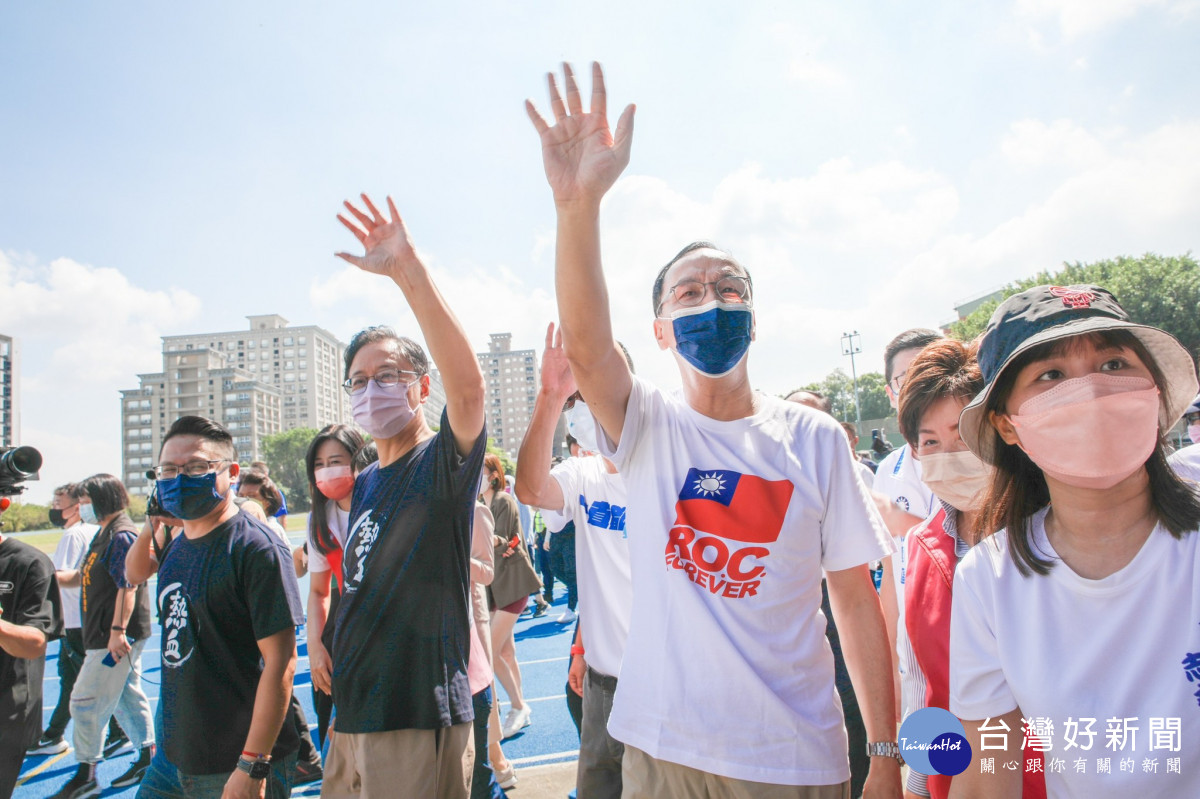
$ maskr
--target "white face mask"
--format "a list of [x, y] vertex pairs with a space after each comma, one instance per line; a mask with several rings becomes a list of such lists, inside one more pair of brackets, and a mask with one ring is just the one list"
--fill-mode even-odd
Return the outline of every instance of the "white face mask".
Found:
[[582, 449], [592, 452], [599, 452], [598, 441], [598, 433], [595, 421], [590, 411], [582, 400], [576, 400], [572, 408], [566, 410], [567, 431], [579, 444]]
[[978, 456], [968, 450], [949, 453], [934, 453], [921, 456], [922, 480], [937, 497], [960, 511], [968, 512], [978, 510], [983, 500], [986, 489], [991, 479], [992, 471]]

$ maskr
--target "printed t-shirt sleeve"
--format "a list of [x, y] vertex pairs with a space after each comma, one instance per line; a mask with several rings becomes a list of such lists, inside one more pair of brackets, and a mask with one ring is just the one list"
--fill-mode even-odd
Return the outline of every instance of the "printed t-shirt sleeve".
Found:
[[822, 569], [836, 571], [853, 567], [890, 555], [895, 550], [895, 546], [877, 509], [872, 494], [860, 478], [842, 430], [833, 423], [800, 433], [810, 439], [809, 450], [828, 461], [825, 512], [822, 521]]
[[51, 641], [63, 636], [63, 622], [60, 596], [53, 563], [42, 552], [29, 552], [28, 565], [20, 590], [17, 604], [3, 616], [4, 621], [21, 626], [31, 627], [40, 631]]
[[951, 615], [949, 709], [961, 719], [976, 720], [1002, 715], [1016, 708], [1017, 704], [1004, 675], [994, 625], [994, 606], [986, 581], [995, 579], [988, 553], [982, 550], [991, 543], [986, 540], [969, 551], [960, 563], [954, 577]]
[[460, 496], [465, 491], [473, 491], [480, 478], [486, 449], [487, 431], [485, 424], [468, 455], [464, 457], [459, 454], [447, 411], [443, 409], [440, 422], [440, 427], [432, 446], [436, 448], [434, 454], [437, 459], [438, 467], [435, 484], [440, 495], [445, 496]]
[[[556, 466], [550, 473], [550, 477], [557, 482], [563, 495], [564, 501], [561, 507], [544, 509], [551, 511], [560, 516], [570, 516], [573, 504], [578, 502], [580, 475], [579, 470], [581, 459], [577, 458], [571, 458]], [[561, 530], [562, 524], [556, 529]]]
[[105, 566], [118, 588], [127, 589], [135, 586], [126, 579], [125, 561], [126, 556], [136, 537], [133, 533], [127, 530], [116, 530], [113, 534], [108, 550]]
[[628, 401], [619, 445], [614, 447], [611, 439], [597, 419], [597, 442], [600, 453], [612, 461], [619, 471], [623, 471], [644, 432], [653, 424], [652, 411], [655, 404], [663, 401], [660, 391], [649, 383], [633, 374], [631, 389]]
[[275, 541], [271, 533], [262, 529], [262, 534], [267, 537], [265, 541], [254, 541], [251, 533], [246, 533], [252, 538], [240, 552], [244, 562], [241, 572], [244, 576], [243, 589], [255, 639], [260, 640], [304, 622], [292, 559], [285, 556], [285, 547]]

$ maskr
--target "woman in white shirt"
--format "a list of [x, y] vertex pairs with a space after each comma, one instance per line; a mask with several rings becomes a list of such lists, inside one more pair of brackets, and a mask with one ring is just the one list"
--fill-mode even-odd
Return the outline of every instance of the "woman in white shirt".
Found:
[[1096, 286], [1041, 286], [1010, 297], [998, 307], [981, 342], [978, 359], [986, 385], [960, 416], [960, 434], [972, 451], [995, 468], [995, 478], [983, 507], [981, 529], [1006, 528], [972, 549], [961, 561], [954, 578], [950, 649], [950, 709], [962, 720], [973, 757], [951, 787], [951, 797], [1019, 797], [1025, 739], [1043, 752], [1047, 794], [1052, 797], [1200, 796], [1198, 681], [1200, 677], [1200, 552], [1194, 532], [1200, 524], [1200, 495], [1167, 466], [1163, 435], [1180, 417], [1198, 388], [1191, 357], [1172, 336], [1155, 328], [1134, 324], [1109, 292]]

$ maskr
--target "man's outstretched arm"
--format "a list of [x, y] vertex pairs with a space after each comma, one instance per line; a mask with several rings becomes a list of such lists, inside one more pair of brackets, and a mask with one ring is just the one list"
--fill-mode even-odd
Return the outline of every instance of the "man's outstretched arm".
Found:
[[563, 64], [566, 98], [561, 96], [553, 73], [548, 78], [554, 125], [549, 125], [529, 100], [526, 109], [541, 139], [545, 173], [554, 195], [557, 217], [555, 285], [565, 353], [579, 387], [592, 412], [614, 443], [619, 442], [632, 383], [631, 373], [613, 338], [606, 284], [601, 263], [599, 227], [599, 209], [602, 198], [628, 164], [632, 139], [634, 106], [628, 106], [619, 119], [614, 135], [609, 129], [606, 110], [606, 91], [601, 66], [593, 63], [591, 109], [584, 112], [580, 92], [570, 65]]
[[515, 480], [515, 492], [520, 501], [533, 507], [561, 511], [564, 505], [564, 496], [558, 483], [550, 474], [554, 433], [564, 403], [577, 390], [563, 348], [561, 331], [555, 332], [555, 326], [552, 322], [548, 327], [541, 368], [541, 385], [528, 428], [519, 450]]
[[340, 252], [336, 255], [365, 271], [390, 277], [400, 288], [420, 327], [431, 357], [441, 374], [447, 400], [446, 410], [459, 454], [465, 455], [470, 452], [484, 427], [484, 382], [482, 373], [464, 330], [438, 290], [425, 265], [416, 253], [404, 224], [391, 198], [387, 198], [390, 220], [384, 218], [367, 196], [362, 194], [365, 212], [346, 201], [345, 206], [358, 224], [339, 214], [338, 219], [359, 239], [366, 251], [363, 257]]

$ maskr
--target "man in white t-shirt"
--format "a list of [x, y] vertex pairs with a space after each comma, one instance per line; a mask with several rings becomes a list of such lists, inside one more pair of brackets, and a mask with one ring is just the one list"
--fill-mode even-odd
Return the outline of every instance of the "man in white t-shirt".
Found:
[[[52, 557], [59, 585], [65, 634], [60, 643], [57, 670], [60, 681], [59, 698], [43, 734], [37, 745], [29, 750], [29, 754], [49, 754], [65, 752], [70, 748], [63, 735], [70, 718], [70, 695], [85, 655], [83, 645], [78, 572], [99, 526], [82, 522], [79, 507], [79, 498], [85, 493], [79, 485], [69, 483], [54, 489], [49, 519], [54, 526], [63, 528], [62, 536]], [[109, 739], [115, 744], [114, 734], [121, 735], [119, 726], [110, 721]]]
[[527, 106], [542, 140], [543, 160], [557, 208], [556, 290], [565, 351], [580, 391], [601, 428], [598, 445], [624, 476], [635, 531], [629, 538], [635, 607], [649, 610], [633, 616], [608, 731], [624, 744], [623, 797], [715, 795], [843, 797], [849, 780], [846, 739], [820, 603], [822, 569], [843, 631], [843, 646], [874, 752], [865, 797], [901, 797], [891, 672], [884, 621], [867, 563], [891, 553], [893, 546], [866, 488], [858, 478], [842, 430], [830, 416], [752, 390], [745, 357], [755, 332], [751, 277], [730, 255], [703, 241], [688, 246], [661, 271], [653, 287], [654, 334], [660, 348], [672, 350], [683, 381], [682, 393], [669, 395], [633, 375], [614, 340], [600, 252], [599, 202], [628, 162], [634, 110], [629, 106], [612, 134], [607, 126], [603, 77], [598, 64], [593, 67], [592, 111], [587, 113], [568, 67], [565, 102], [551, 80], [553, 127]]
[[[561, 344], [550, 324], [541, 369], [541, 388], [518, 458], [516, 489], [519, 498], [545, 510], [548, 518], [560, 514], [574, 522], [580, 621], [571, 651], [570, 687], [583, 696], [580, 753], [577, 771], [577, 792], [584, 799], [617, 799], [622, 795], [622, 743], [611, 736], [607, 728], [629, 631], [632, 603], [625, 483], [610, 460], [599, 455], [595, 422], [578, 392]], [[551, 448], [559, 411], [565, 407], [570, 435], [578, 442], [581, 454], [551, 468]]]
[[[907, 640], [904, 615], [904, 588], [907, 563], [907, 542], [904, 534], [894, 536], [897, 553], [890, 558], [889, 580], [885, 581], [884, 592], [890, 586], [894, 587], [895, 603], [884, 601], [889, 613], [889, 634], [893, 636], [899, 679], [900, 719], [906, 718], [913, 709], [924, 707], [924, 679], [913, 679], [915, 658]], [[904, 531], [928, 517], [934, 511], [935, 497], [921, 479], [921, 467], [907, 443], [886, 456], [877, 466], [873, 484], [874, 491], [885, 496], [902, 511], [912, 516], [910, 525], [899, 525]], [[938, 331], [922, 328], [905, 330], [892, 339], [885, 348], [885, 390], [893, 410], [897, 409], [899, 394], [905, 382], [908, 367], [924, 347], [944, 337]]]

